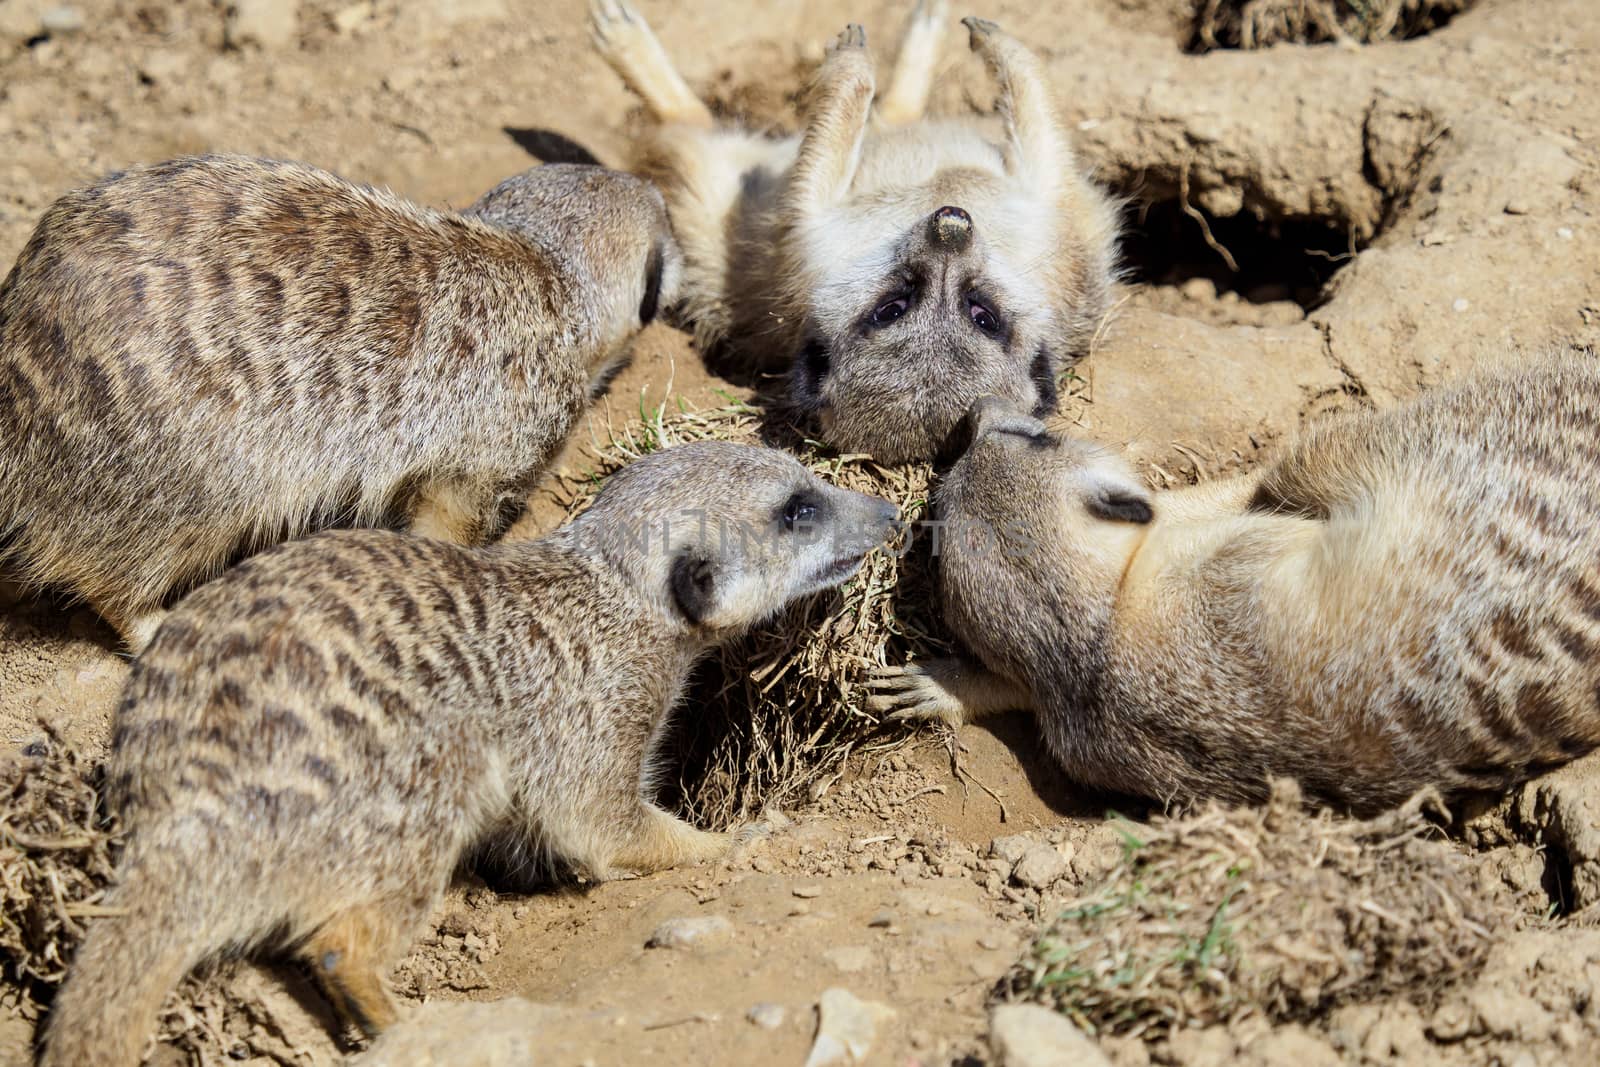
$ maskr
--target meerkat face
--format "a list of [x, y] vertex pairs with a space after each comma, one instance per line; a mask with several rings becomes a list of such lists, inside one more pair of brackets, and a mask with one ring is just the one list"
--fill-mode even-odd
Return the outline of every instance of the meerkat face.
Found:
[[[815, 291], [805, 339], [790, 378], [791, 397], [799, 408], [817, 416], [827, 441], [840, 449], [867, 451], [886, 463], [933, 457], [978, 396], [996, 396], [1039, 416], [1057, 407], [1057, 361], [1045, 339], [1050, 312], [1047, 296], [1025, 271], [1009, 266], [1020, 243], [1001, 222], [1002, 208], [989, 205], [992, 232], [986, 232], [981, 219], [962, 207], [947, 204], [917, 218], [884, 248], [867, 248], [834, 264]], [[859, 227], [867, 233], [883, 227], [881, 219]]]
[[596, 166], [553, 164], [537, 167], [505, 181], [485, 195], [467, 212], [493, 225], [522, 234], [558, 260], [570, 265], [581, 284], [574, 287], [574, 298], [586, 306], [567, 309], [570, 318], [589, 327], [594, 355], [590, 367], [592, 392], [598, 396], [620, 369], [630, 339], [677, 299], [683, 272], [683, 257], [671, 231], [663, 198], [654, 186], [634, 176]]
[[718, 442], [700, 442], [677, 447], [640, 459], [613, 475], [590, 510], [573, 524], [581, 540], [591, 541], [668, 614], [705, 633], [738, 632], [773, 615], [795, 599], [839, 585], [855, 573], [867, 553], [893, 533], [898, 510], [886, 500], [829, 486], [786, 454], [776, 450]]
[[1043, 423], [998, 400], [987, 398], [974, 406], [964, 425], [972, 437], [966, 451], [942, 481], [937, 498], [939, 516], [949, 524], [941, 567], [1018, 571], [1055, 586], [1062, 585], [1062, 568], [1071, 576], [1071, 584], [1116, 583], [1131, 543], [1154, 518], [1153, 496], [1121, 457], [1110, 450], [1049, 432]]

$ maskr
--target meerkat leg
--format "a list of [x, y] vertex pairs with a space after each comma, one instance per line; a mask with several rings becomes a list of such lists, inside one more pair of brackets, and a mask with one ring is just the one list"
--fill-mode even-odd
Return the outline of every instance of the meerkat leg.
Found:
[[444, 479], [429, 484], [418, 493], [408, 527], [409, 533], [463, 545], [473, 545], [482, 542], [489, 528], [497, 497], [493, 488], [469, 479]]
[[921, 119], [925, 113], [939, 54], [939, 47], [947, 12], [946, 0], [918, 0], [906, 24], [889, 87], [876, 103], [876, 117], [881, 123], [889, 125], [907, 124]]
[[335, 916], [316, 930], [298, 951], [317, 974], [337, 1008], [369, 1037], [374, 1037], [397, 1022], [399, 1012], [385, 983], [388, 971], [410, 946], [417, 930], [432, 910], [433, 900], [425, 895], [416, 898], [393, 896], [355, 906]]
[[833, 42], [812, 86], [803, 136], [784, 196], [784, 213], [799, 222], [829, 209], [845, 197], [856, 173], [875, 91], [875, 78], [863, 28], [852, 23]]
[[980, 715], [1016, 709], [1032, 709], [1033, 699], [1024, 688], [975, 664], [961, 658], [948, 658], [901, 666], [884, 666], [873, 671], [866, 684], [871, 694], [866, 704], [870, 711], [887, 712], [889, 721], [939, 720], [955, 728]]
[[127, 611], [91, 601], [89, 605], [117, 631], [130, 656], [138, 656], [147, 647], [168, 614], [166, 610], [158, 608], [140, 612]]
[[644, 875], [688, 863], [696, 863], [724, 857], [735, 845], [734, 835], [700, 830], [647, 802], [641, 800], [612, 843], [607, 856], [599, 857], [598, 868], [624, 870]]
[[711, 129], [714, 121], [709, 109], [693, 93], [673, 65], [647, 22], [624, 0], [594, 0], [591, 4], [591, 36], [600, 54], [662, 124], [687, 124]]
[[1006, 127], [1008, 142], [1008, 169], [1043, 190], [1055, 186], [1061, 173], [1073, 163], [1069, 142], [1061, 127], [1050, 90], [1037, 57], [1033, 52], [989, 21], [970, 16], [962, 20], [968, 30], [971, 49], [984, 60], [997, 84], [999, 108]]

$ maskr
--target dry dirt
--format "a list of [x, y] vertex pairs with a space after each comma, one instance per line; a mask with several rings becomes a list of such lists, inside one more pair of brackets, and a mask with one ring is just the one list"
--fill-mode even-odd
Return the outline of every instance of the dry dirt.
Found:
[[[993, 1], [982, 9], [1043, 52], [1086, 163], [1129, 200], [1129, 283], [1064, 416], [1088, 437], [1130, 445], [1155, 484], [1178, 484], [1249, 466], [1304, 421], [1349, 405], [1387, 404], [1484, 361], [1555, 345], [1595, 347], [1600, 335], [1600, 33], [1591, 0], [1483, 0], [1436, 32], [1400, 43], [1192, 53], [1187, 0]], [[803, 1064], [817, 1039], [819, 1001], [828, 1038], [852, 1020], [871, 1063], [990, 1063], [988, 999], [1043, 924], [1122, 857], [1122, 831], [1104, 818], [1106, 800], [1079, 794], [1040, 762], [1029, 722], [1007, 718], [893, 752], [862, 753], [769, 839], [724, 865], [599, 886], [519, 893], [466, 878], [395, 982], [419, 1007], [418, 1022], [372, 1053], [373, 1063], [509, 1063], [610, 1063]], [[564, 137], [619, 163], [637, 108], [591, 50], [578, 1], [470, 0], [449, 4], [310, 0], [281, 40], [267, 18], [229, 44], [222, 2], [77, 2], [67, 14], [35, 0], [0, 0], [0, 266], [13, 260], [41, 212], [61, 192], [127, 164], [211, 149], [298, 158], [433, 204], [462, 205]], [[1458, 821], [1450, 837], [1484, 897], [1511, 901], [1479, 974], [1428, 1000], [1393, 991], [1289, 1023], [1257, 1015], [1152, 1041], [1109, 1037], [1103, 1047], [1116, 1064], [1333, 1063], [1553, 1064], [1595, 1062], [1600, 1032], [1600, 761], [1586, 760]], [[862, 21], [879, 45], [892, 40], [905, 5], [877, 0], [638, 2], [693, 85], [750, 120], [781, 125], [803, 73], [843, 22]], [[37, 740], [41, 716], [86, 753], [103, 751], [125, 664], [90, 613], [25, 601], [0, 610], [0, 736], [8, 747]], [[320, 1001], [292, 969], [238, 964], [192, 987], [171, 1007], [187, 1046], [162, 1045], [152, 1062], [332, 1063], [343, 1054]], [[668, 393], [702, 407], [743, 392], [706, 375], [683, 334], [658, 325], [640, 339], [638, 360], [575, 441], [517, 532], [531, 534], [557, 518], [590, 464], [585, 451]], [[938, 106], [986, 104], [985, 84], [951, 29]], [[26, 1062], [35, 1022], [23, 1011], [0, 1008], [0, 1062]], [[243, 13], [280, 6], [239, 0]]]

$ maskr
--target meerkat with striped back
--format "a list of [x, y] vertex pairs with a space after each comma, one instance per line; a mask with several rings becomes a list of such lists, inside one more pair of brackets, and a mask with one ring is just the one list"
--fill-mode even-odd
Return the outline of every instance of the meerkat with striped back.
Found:
[[61, 198], [44, 216], [0, 289], [0, 563], [30, 585], [62, 588], [88, 601], [138, 651], [173, 598], [243, 555], [329, 525], [402, 525], [464, 544], [490, 537], [626, 354], [629, 339], [675, 291], [682, 265], [659, 194], [640, 179], [594, 167], [544, 166], [505, 181], [461, 214], [427, 209], [299, 163], [203, 156], [138, 167]]
[[373, 1034], [397, 1017], [382, 978], [439, 901], [454, 868], [469, 849], [493, 846], [502, 865], [563, 863], [598, 879], [721, 857], [732, 837], [693, 828], [651, 802], [666, 723], [697, 657], [797, 599], [842, 583], [894, 526], [890, 502], [829, 486], [781, 451], [709, 442], [681, 446], [637, 461], [611, 477], [588, 512], [544, 539], [471, 548], [384, 531], [336, 531], [281, 546], [247, 561], [181, 601], [135, 664], [115, 721], [107, 793], [130, 833], [102, 919], [94, 920], [51, 1011], [43, 1067], [136, 1065], [168, 992], [197, 963], [224, 950], [285, 946], [304, 958], [348, 1015]]
[[1085, 354], [1107, 307], [1115, 271], [1116, 211], [1108, 197], [1084, 176], [1036, 55], [990, 21], [966, 18], [970, 43], [999, 84], [998, 117], [926, 117], [944, 27], [945, 0], [920, 0], [907, 23], [891, 80], [880, 95], [862, 27], [851, 25], [833, 42], [809, 92], [800, 136], [773, 139], [716, 122], [674, 68], [646, 21], [624, 0], [595, 0], [592, 19], [597, 47], [656, 120], [636, 149], [632, 168], [661, 186], [686, 258], [682, 313], [705, 348], [723, 347], [731, 365], [786, 373], [788, 406], [817, 422], [829, 444], [892, 462], [932, 457], [975, 399], [994, 394], [1041, 415], [1057, 408], [1059, 376]]
[[1114, 452], [1047, 432], [1043, 424], [992, 400], [974, 410], [972, 443], [937, 492], [943, 529], [938, 563], [946, 621], [977, 658], [884, 668], [874, 678], [873, 706], [901, 718], [960, 722], [1004, 708], [1032, 708], [1052, 756], [1078, 782], [1164, 801], [1262, 800], [1274, 775], [1297, 777], [1308, 795], [1356, 811], [1380, 810], [1430, 786], [1446, 794], [1500, 790], [1582, 755], [1600, 742], [1600, 363], [1570, 353], [1543, 357], [1441, 386], [1394, 410], [1344, 415], [1312, 428], [1258, 473], [1153, 495]]

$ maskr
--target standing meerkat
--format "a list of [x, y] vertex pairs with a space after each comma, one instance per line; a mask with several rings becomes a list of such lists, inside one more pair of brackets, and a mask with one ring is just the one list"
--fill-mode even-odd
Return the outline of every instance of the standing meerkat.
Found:
[[150, 638], [168, 601], [240, 556], [328, 525], [406, 524], [426, 535], [472, 544], [495, 532], [503, 504], [525, 490], [626, 353], [626, 342], [675, 291], [682, 265], [659, 194], [637, 178], [593, 167], [543, 166], [506, 181], [461, 214], [430, 210], [302, 164], [204, 156], [131, 169], [63, 197], [47, 212], [0, 289], [0, 560], [32, 585], [64, 588], [89, 601], [136, 651]]
[[683, 312], [705, 348], [726, 343], [733, 363], [761, 370], [787, 369], [787, 399], [797, 411], [818, 421], [825, 439], [840, 450], [868, 451], [885, 463], [932, 457], [975, 399], [994, 394], [1041, 415], [1056, 410], [1058, 376], [1083, 356], [1105, 312], [1115, 272], [1117, 213], [1108, 197], [1084, 176], [1036, 55], [989, 21], [966, 18], [970, 42], [999, 85], [998, 117], [925, 118], [945, 17], [944, 0], [921, 0], [909, 18], [890, 83], [880, 96], [863, 29], [852, 24], [833, 42], [809, 92], [802, 135], [777, 140], [716, 123], [675, 70], [648, 25], [625, 0], [594, 0], [591, 17], [598, 49], [658, 122], [643, 138], [631, 166], [662, 188], [686, 261]]
[[339, 531], [288, 544], [249, 560], [183, 600], [136, 662], [115, 723], [107, 794], [131, 832], [105, 905], [126, 914], [93, 922], [52, 1011], [43, 1067], [136, 1065], [167, 993], [198, 962], [226, 949], [286, 945], [310, 963], [347, 1015], [374, 1034], [397, 1016], [383, 977], [438, 902], [462, 855], [487, 841], [529, 861], [559, 859], [600, 879], [718, 857], [730, 848], [730, 835], [696, 830], [650, 802], [663, 730], [697, 657], [800, 597], [840, 584], [893, 528], [895, 508], [885, 500], [828, 486], [781, 451], [699, 442], [644, 458], [613, 475], [589, 512], [542, 540], [471, 548], [384, 531]]
[[1309, 795], [1364, 813], [1391, 805], [1428, 786], [1446, 792], [1501, 790], [1600, 745], [1600, 363], [1564, 354], [1435, 389], [1396, 409], [1341, 417], [1313, 428], [1258, 474], [1152, 495], [1118, 456], [1047, 432], [1042, 424], [990, 401], [974, 412], [975, 440], [938, 490], [945, 530], [938, 560], [946, 620], [983, 666], [951, 660], [878, 672], [873, 707], [958, 724], [976, 714], [1008, 708], [1033, 708], [1049, 750], [1071, 777], [1093, 786], [1164, 800], [1262, 800], [1274, 775], [1297, 777]]

